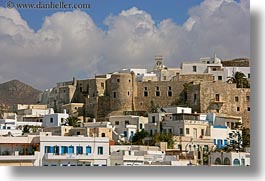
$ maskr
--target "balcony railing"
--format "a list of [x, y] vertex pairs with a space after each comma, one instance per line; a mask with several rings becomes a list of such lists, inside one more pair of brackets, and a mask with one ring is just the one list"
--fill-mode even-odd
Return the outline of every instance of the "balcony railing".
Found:
[[107, 159], [108, 155], [104, 155], [90, 154], [78, 154], [74, 153], [60, 154], [49, 153], [45, 153], [44, 158], [48, 160], [65, 160], [70, 159], [79, 160], [83, 159], [81, 160], [90, 159]]

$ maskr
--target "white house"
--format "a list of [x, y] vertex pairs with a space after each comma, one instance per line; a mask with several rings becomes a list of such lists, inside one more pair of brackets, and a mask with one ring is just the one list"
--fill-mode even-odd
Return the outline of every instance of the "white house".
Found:
[[235, 166], [250, 166], [250, 153], [246, 152], [211, 152], [209, 156], [210, 164], [210, 165], [214, 165], [219, 166], [217, 165]]
[[45, 166], [105, 166], [109, 165], [109, 138], [105, 137], [95, 137], [73, 136], [47, 136], [43, 135], [45, 136], [40, 136], [40, 151], [42, 159], [40, 165]]
[[14, 116], [11, 117], [7, 116], [9, 118], [0, 119], [0, 135], [7, 135], [18, 136], [22, 135], [22, 131], [17, 129], [17, 117], [15, 113]]
[[64, 109], [64, 113], [57, 113], [49, 114], [45, 115], [43, 119], [43, 123], [42, 126], [45, 127], [52, 127], [59, 126], [65, 123], [66, 120], [69, 116]]
[[[114, 134], [116, 133], [121, 136], [122, 141], [129, 142], [135, 134], [138, 131], [142, 131], [140, 130], [145, 129], [145, 124], [148, 123], [148, 118], [146, 117], [130, 115], [126, 115], [122, 116], [110, 116], [109, 119], [113, 127], [113, 130]], [[115, 139], [115, 135], [113, 138]], [[115, 141], [117, 141], [116, 139]]]

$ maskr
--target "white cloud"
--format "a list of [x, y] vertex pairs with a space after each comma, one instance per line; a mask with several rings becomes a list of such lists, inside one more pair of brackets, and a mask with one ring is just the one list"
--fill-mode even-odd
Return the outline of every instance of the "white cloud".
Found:
[[127, 10], [123, 10], [120, 14], [108, 16], [104, 22], [109, 28], [105, 31], [96, 26], [91, 17], [87, 14], [78, 10], [71, 12], [58, 12], [46, 18], [40, 30], [34, 32], [16, 10], [11, 10], [0, 7], [0, 83], [12, 79], [19, 79], [42, 89], [54, 86], [56, 82], [68, 80], [75, 76], [82, 78], [86, 78], [97, 73], [105, 73], [115, 71], [123, 68], [134, 67], [153, 68], [155, 55], [163, 55], [165, 58], [165, 63], [170, 66], [178, 67], [182, 61], [195, 61], [202, 56], [209, 56], [213, 55], [214, 51], [222, 58], [250, 57], [250, 23], [249, 4], [248, 0], [243, 0], [239, 3], [229, 0], [206, 0], [198, 6], [191, 8], [189, 12], [189, 19], [182, 25], [178, 25], [170, 19], [166, 19], [156, 24], [150, 15], [144, 11], [133, 7]]

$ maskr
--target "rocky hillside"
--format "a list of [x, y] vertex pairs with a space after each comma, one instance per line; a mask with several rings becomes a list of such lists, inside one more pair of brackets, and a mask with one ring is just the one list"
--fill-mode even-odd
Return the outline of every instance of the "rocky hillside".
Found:
[[0, 105], [2, 104], [10, 106], [14, 104], [33, 104], [37, 103], [39, 94], [41, 91], [38, 90], [24, 83], [17, 80], [14, 80], [0, 84]]
[[246, 58], [236, 58], [238, 59], [228, 60], [222, 61], [223, 66], [226, 67], [249, 67], [250, 65], [250, 59]]

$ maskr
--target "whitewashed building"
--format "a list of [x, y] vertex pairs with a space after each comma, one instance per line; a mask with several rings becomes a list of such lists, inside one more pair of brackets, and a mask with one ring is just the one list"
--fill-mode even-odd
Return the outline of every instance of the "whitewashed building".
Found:
[[40, 136], [40, 151], [42, 159], [40, 165], [45, 166], [105, 166], [109, 165], [109, 138], [103, 137], [95, 137], [73, 136]]
[[45, 127], [51, 127], [60, 126], [64, 124], [65, 124], [66, 120], [69, 116], [64, 109], [64, 113], [56, 113], [48, 114], [44, 116], [42, 126]]

